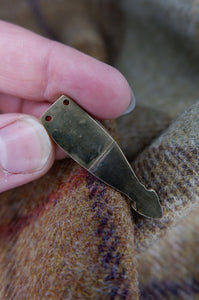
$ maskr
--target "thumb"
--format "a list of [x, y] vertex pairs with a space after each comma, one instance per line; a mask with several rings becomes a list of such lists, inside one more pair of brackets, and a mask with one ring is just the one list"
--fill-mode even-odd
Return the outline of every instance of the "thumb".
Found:
[[2, 114], [0, 117], [0, 192], [2, 192], [9, 189], [26, 183], [38, 178], [44, 174], [53, 164], [55, 155], [54, 147], [47, 133], [39, 120], [32, 116], [21, 114]]

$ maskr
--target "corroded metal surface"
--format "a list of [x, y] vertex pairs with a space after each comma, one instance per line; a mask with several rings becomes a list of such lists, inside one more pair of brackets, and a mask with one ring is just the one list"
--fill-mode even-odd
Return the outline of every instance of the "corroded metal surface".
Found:
[[151, 190], [146, 190], [145, 188], [139, 181], [125, 157], [117, 144], [107, 131], [103, 128], [101, 124], [94, 119], [71, 99], [65, 96], [61, 96], [41, 117], [41, 121], [49, 134], [58, 145], [70, 156], [77, 162], [91, 173], [104, 182], [128, 196], [131, 202], [132, 207], [140, 214], [153, 218], [158, 218], [162, 217], [162, 213], [161, 208], [157, 194]]

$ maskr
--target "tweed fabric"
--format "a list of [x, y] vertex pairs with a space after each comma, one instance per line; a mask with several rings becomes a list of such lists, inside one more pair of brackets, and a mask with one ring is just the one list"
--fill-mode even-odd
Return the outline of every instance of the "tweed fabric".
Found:
[[199, 168], [198, 164], [199, 160], [199, 140], [198, 136], [199, 130], [199, 102], [188, 109], [170, 126], [168, 130], [155, 141], [138, 156], [134, 164], [134, 168], [137, 175], [144, 184], [155, 189], [159, 195], [163, 209], [164, 214], [162, 219], [155, 222], [151, 220], [138, 217], [135, 230], [137, 238], [136, 247], [139, 253], [143, 251], [156, 241], [158, 237], [162, 237], [169, 228], [174, 226], [192, 210], [198, 204], [199, 198]]
[[137, 299], [137, 282], [134, 261], [135, 256], [132, 221], [129, 206], [123, 197], [117, 192], [109, 188], [70, 160], [58, 162], [48, 174], [41, 179], [25, 186], [2, 194], [1, 199], [0, 236], [0, 299], [110, 299]]
[[[163, 207], [163, 219], [158, 221], [145, 219], [130, 211], [127, 200], [117, 192], [106, 186], [70, 160], [56, 163], [50, 172], [40, 179], [23, 187], [12, 190], [0, 195], [1, 206], [0, 215], [0, 299], [151, 299], [181, 299], [190, 300], [199, 298], [199, 263], [197, 251], [199, 243], [198, 236], [199, 193], [198, 146], [199, 102], [190, 107], [162, 136], [160, 132], [167, 128], [173, 119], [198, 98], [198, 59], [189, 55], [185, 48], [192, 49], [192, 53], [197, 53], [197, 1], [126, 0], [122, 1], [126, 15], [127, 34], [118, 65], [135, 89], [137, 100], [137, 108], [133, 113], [118, 121], [122, 146], [129, 158], [137, 157], [133, 164], [137, 174], [143, 183], [157, 190]], [[50, 0], [47, 8], [44, 1], [21, 1], [14, 12], [11, 1], [0, 0], [2, 18], [30, 28], [39, 33], [56, 38], [104, 61], [115, 55], [122, 44], [121, 39], [122, 25], [121, 12], [114, 8], [115, 1], [83, 1], [75, 0], [71, 3], [60, 0], [56, 3]], [[40, 16], [33, 2], [41, 5]], [[113, 125], [106, 121], [106, 125], [113, 134]], [[152, 142], [153, 138], [161, 135], [156, 141]]]
[[198, 231], [199, 229], [199, 220], [198, 216], [199, 212], [199, 205], [197, 204], [189, 213], [186, 217], [180, 219], [176, 225], [168, 230], [164, 236], [156, 243], [152, 246], [148, 248], [146, 252], [137, 256], [138, 262], [138, 270], [140, 286], [140, 299], [185, 299], [187, 300], [198, 299], [199, 291], [199, 259], [198, 255], [199, 239]]
[[153, 221], [138, 217], [135, 223], [135, 240], [138, 262], [138, 270], [141, 295], [141, 299], [197, 299], [199, 292], [199, 264], [198, 249], [199, 241], [198, 237], [199, 185], [199, 102], [188, 109], [172, 124], [168, 130], [155, 141], [136, 159], [135, 166], [135, 170], [141, 181], [149, 187], [156, 189], [163, 207], [163, 218], [158, 221]]

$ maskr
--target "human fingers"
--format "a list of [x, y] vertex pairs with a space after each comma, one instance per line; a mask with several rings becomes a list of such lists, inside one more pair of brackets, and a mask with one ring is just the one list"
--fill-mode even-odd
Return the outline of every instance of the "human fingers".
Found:
[[0, 160], [0, 193], [11, 188], [21, 185], [38, 178], [48, 171], [53, 164], [55, 156], [54, 145], [51, 141], [46, 131], [37, 118], [23, 114], [2, 114], [0, 117], [0, 147], [1, 151]]
[[[0, 94], [0, 112], [3, 113], [21, 113], [31, 115], [39, 119], [42, 114], [50, 107], [51, 103], [46, 101], [38, 102], [34, 101], [30, 101], [18, 98], [13, 96]], [[68, 156], [66, 154], [59, 146], [55, 145], [55, 159], [62, 159]]]
[[61, 94], [65, 94], [74, 99], [89, 112], [99, 118], [106, 119], [115, 118], [124, 112], [130, 103], [131, 95], [131, 90], [125, 78], [117, 70], [82, 53], [69, 47], [42, 37], [27, 30], [0, 20], [0, 54], [1, 58], [0, 69], [0, 92], [21, 98], [36, 101], [53, 101], [58, 98]]

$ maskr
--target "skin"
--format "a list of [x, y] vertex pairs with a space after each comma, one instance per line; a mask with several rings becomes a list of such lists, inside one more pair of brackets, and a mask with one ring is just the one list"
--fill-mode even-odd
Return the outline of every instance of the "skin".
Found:
[[[131, 90], [126, 80], [121, 73], [114, 68], [65, 45], [49, 40], [23, 28], [0, 20], [0, 112], [0, 153], [6, 152], [0, 156], [0, 192], [23, 184], [40, 177], [47, 172], [52, 165], [55, 159], [61, 159], [67, 156], [61, 150], [45, 137], [40, 139], [42, 147], [48, 149], [43, 166], [35, 168], [34, 163], [30, 164], [30, 160], [25, 160], [20, 166], [12, 167], [16, 165], [16, 161], [20, 162], [22, 158], [18, 157], [24, 150], [27, 155], [31, 144], [28, 145], [27, 140], [31, 141], [28, 134], [34, 135], [33, 131], [27, 132], [24, 136], [24, 126], [38, 122], [36, 120], [32, 123], [33, 117], [39, 118], [44, 111], [61, 95], [65, 94], [72, 98], [91, 114], [97, 118], [102, 119], [112, 119], [117, 117], [123, 113], [129, 105], [131, 97]], [[41, 149], [37, 146], [31, 156], [31, 161], [37, 161], [37, 155], [40, 155]], [[38, 124], [35, 137], [39, 131], [43, 131]], [[7, 132], [12, 130], [11, 136]]]

